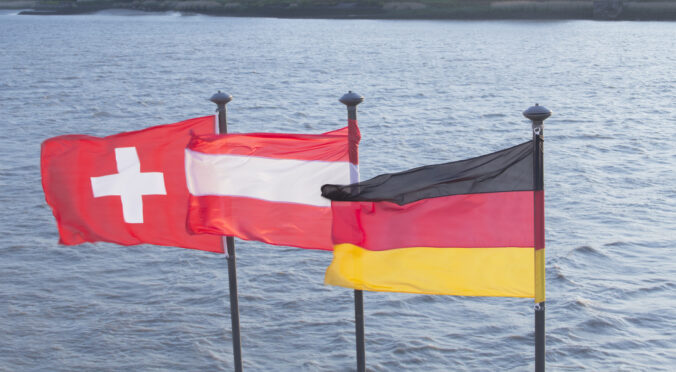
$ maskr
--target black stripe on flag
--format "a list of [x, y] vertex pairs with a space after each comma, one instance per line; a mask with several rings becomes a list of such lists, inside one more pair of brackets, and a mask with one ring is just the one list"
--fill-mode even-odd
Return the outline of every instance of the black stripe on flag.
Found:
[[428, 198], [463, 194], [517, 191], [534, 191], [532, 140], [519, 145], [492, 153], [473, 158], [441, 164], [425, 166], [397, 173], [379, 175], [369, 180], [350, 185], [323, 185], [322, 196], [335, 201], [387, 201], [402, 205]]

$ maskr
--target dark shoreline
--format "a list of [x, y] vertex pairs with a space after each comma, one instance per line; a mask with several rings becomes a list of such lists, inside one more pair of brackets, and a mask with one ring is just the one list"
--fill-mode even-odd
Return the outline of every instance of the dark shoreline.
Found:
[[[375, 19], [428, 20], [591, 20], [672, 21], [676, 20], [676, 1], [649, 2], [623, 2], [619, 12], [600, 13], [593, 1], [508, 1], [464, 3], [442, 6], [420, 2], [393, 2], [360, 4], [339, 2], [332, 5], [321, 5], [310, 3], [269, 3], [261, 5], [242, 5], [238, 3], [225, 3], [192, 1], [176, 2], [139, 1], [131, 2], [118, 2], [112, 1], [86, 2], [58, 1], [46, 3], [29, 1], [12, 1], [0, 0], [0, 9], [31, 9], [21, 11], [19, 15], [70, 15], [89, 14], [109, 10], [121, 10], [151, 12], [165, 12], [172, 11], [191, 14], [232, 17], [258, 17], [316, 19]], [[30, 4], [34, 6], [19, 8], [21, 4]]]

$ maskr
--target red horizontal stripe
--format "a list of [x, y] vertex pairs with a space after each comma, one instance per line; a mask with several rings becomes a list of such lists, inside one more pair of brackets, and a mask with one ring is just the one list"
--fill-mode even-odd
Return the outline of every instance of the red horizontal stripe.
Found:
[[[347, 136], [349, 132], [349, 127], [344, 127], [339, 129], [323, 133], [323, 134], [320, 135], [330, 135], [343, 136]], [[355, 124], [356, 126], [356, 121]]]
[[534, 195], [532, 191], [455, 195], [422, 200], [401, 206], [390, 202], [332, 202], [333, 218], [333, 240], [335, 244], [350, 243], [366, 249], [375, 251], [409, 247], [447, 247], [470, 248], [493, 247], [534, 247], [533, 212]]
[[190, 210], [188, 216], [188, 227], [195, 233], [202, 233], [232, 236], [247, 240], [261, 241], [269, 244], [314, 249], [333, 250], [331, 239], [331, 208], [289, 203], [272, 202], [243, 197], [221, 196], [190, 196]]
[[544, 206], [544, 190], [534, 191], [534, 229], [535, 249], [537, 250], [545, 248], [545, 230], [544, 223], [545, 225]]
[[218, 135], [214, 136], [202, 136], [193, 138], [188, 147], [192, 150], [210, 154], [224, 154], [265, 157], [285, 159], [333, 161], [349, 161], [348, 142], [347, 130], [343, 129], [319, 135], [296, 134], [260, 133]]

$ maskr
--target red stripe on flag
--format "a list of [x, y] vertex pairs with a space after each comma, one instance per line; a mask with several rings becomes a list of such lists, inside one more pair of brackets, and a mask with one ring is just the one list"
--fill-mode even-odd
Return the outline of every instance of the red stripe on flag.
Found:
[[533, 205], [534, 201], [533, 191], [509, 192], [456, 195], [426, 199], [401, 206], [390, 202], [332, 202], [333, 218], [333, 244], [349, 243], [374, 251], [408, 247], [445, 247], [468, 248], [503, 247], [534, 247]]
[[545, 225], [544, 204], [544, 190], [534, 191], [534, 229], [535, 249], [537, 250], [545, 248], [545, 230], [544, 223]]
[[[188, 147], [192, 150], [210, 154], [223, 154], [264, 157], [283, 159], [337, 161], [350, 161], [347, 143], [348, 138], [346, 128], [318, 135], [296, 134], [260, 133], [230, 134], [226, 136], [202, 136], [193, 138]], [[357, 143], [355, 143], [355, 152]]]
[[190, 211], [188, 215], [188, 226], [195, 233], [202, 233], [234, 236], [247, 240], [256, 240], [275, 245], [292, 246], [311, 249], [333, 250], [331, 239], [331, 208], [313, 206], [302, 204], [273, 202], [243, 197], [221, 196], [193, 196], [190, 200]]

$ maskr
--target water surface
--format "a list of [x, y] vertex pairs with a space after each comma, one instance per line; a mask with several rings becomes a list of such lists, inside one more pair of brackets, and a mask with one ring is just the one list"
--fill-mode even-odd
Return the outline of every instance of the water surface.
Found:
[[[136, 370], [140, 371], [233, 370], [226, 261], [222, 255], [169, 247], [143, 246], [124, 247], [106, 243], [60, 246], [52, 213], [44, 201], [39, 170], [40, 143], [46, 138], [67, 133], [106, 135], [211, 114], [216, 107], [207, 99], [219, 88], [235, 96], [228, 106], [229, 130], [236, 132], [259, 131], [318, 133], [345, 125], [346, 109], [337, 99], [351, 89], [366, 97], [358, 112], [362, 136], [360, 158], [362, 179], [415, 166], [460, 159], [494, 151], [530, 139], [530, 124], [520, 113], [537, 101], [555, 112], [545, 123], [545, 164], [547, 264], [547, 365], [550, 370], [600, 370], [643, 371], [672, 370], [676, 364], [676, 246], [675, 231], [676, 101], [676, 23], [589, 22], [297, 20], [105, 13], [85, 16], [19, 16], [6, 10], [0, 13], [0, 201], [0, 365], [2, 371]], [[346, 371], [355, 369], [352, 291], [321, 284], [331, 254], [236, 240], [244, 364], [245, 370]], [[520, 371], [533, 369], [533, 302], [525, 299], [477, 298], [365, 292], [367, 368], [374, 371], [423, 370]]]

